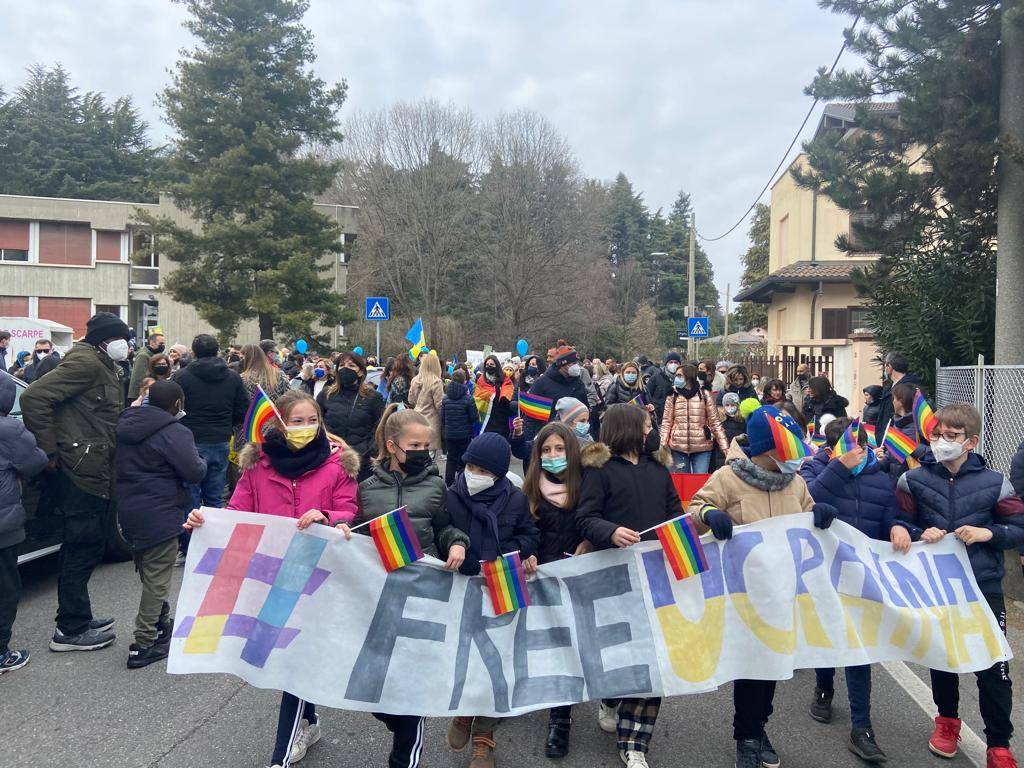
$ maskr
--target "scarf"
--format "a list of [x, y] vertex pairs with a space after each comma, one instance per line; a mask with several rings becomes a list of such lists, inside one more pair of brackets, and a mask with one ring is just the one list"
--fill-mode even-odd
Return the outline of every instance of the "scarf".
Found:
[[501, 544], [497, 521], [499, 515], [503, 513], [510, 500], [512, 489], [510, 481], [505, 477], [498, 478], [493, 486], [474, 495], [469, 494], [464, 474], [460, 474], [450, 490], [470, 513], [468, 528], [464, 533], [469, 534], [473, 556], [479, 560], [494, 561], [502, 554], [500, 550]]
[[542, 470], [539, 477], [539, 489], [544, 499], [552, 505], [560, 509], [565, 509], [568, 495], [566, 487], [564, 483], [555, 481], [551, 479], [552, 475], [547, 472]]
[[738, 458], [730, 461], [729, 465], [740, 479], [749, 485], [763, 491], [777, 491], [786, 487], [798, 474], [787, 474], [766, 470], [760, 467], [748, 458]]
[[267, 457], [273, 469], [279, 474], [288, 479], [295, 479], [318, 468], [328, 460], [331, 454], [331, 445], [322, 425], [315, 438], [308, 444], [298, 451], [293, 451], [287, 444], [284, 434], [278, 430], [268, 431], [263, 447], [263, 452]]
[[481, 373], [477, 380], [473, 393], [473, 397], [477, 407], [480, 418], [480, 433], [484, 432], [492, 411], [495, 399], [507, 399], [510, 403], [514, 395], [514, 386], [510, 378], [505, 377], [499, 391], [494, 385], [487, 381], [485, 374]]

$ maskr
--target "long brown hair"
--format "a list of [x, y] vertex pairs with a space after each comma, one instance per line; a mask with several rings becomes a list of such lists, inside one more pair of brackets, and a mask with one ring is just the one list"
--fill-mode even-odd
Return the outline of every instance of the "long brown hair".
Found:
[[416, 425], [431, 427], [429, 421], [420, 413], [399, 403], [392, 403], [385, 409], [379, 422], [375, 434], [375, 439], [377, 447], [377, 454], [373, 460], [376, 465], [385, 465], [391, 455], [387, 448], [387, 441], [391, 440], [397, 443], [401, 435], [407, 426]]
[[600, 437], [614, 455], [621, 456], [634, 455], [639, 456], [644, 453], [645, 429], [650, 420], [647, 411], [635, 405], [627, 403], [620, 403], [609, 406], [601, 421]]
[[377, 391], [374, 387], [366, 381], [367, 366], [364, 358], [354, 352], [344, 352], [339, 355], [335, 361], [335, 379], [327, 393], [327, 396], [332, 397], [338, 394], [342, 389], [340, 376], [338, 374], [338, 370], [348, 361], [354, 362], [359, 370], [358, 375], [360, 384], [358, 391], [358, 396], [363, 397], [370, 397]]
[[579, 442], [572, 430], [560, 422], [552, 422], [545, 425], [534, 439], [529, 465], [522, 489], [529, 501], [531, 514], [537, 519], [539, 508], [544, 499], [540, 487], [542, 467], [541, 451], [545, 442], [554, 435], [561, 437], [565, 446], [567, 465], [561, 479], [567, 490], [565, 512], [573, 515], [579, 498], [582, 480], [582, 463]]
[[272, 364], [263, 349], [258, 344], [247, 344], [242, 349], [241, 378], [247, 383], [254, 383], [262, 386], [269, 396], [273, 396], [273, 392], [277, 389], [282, 375]]

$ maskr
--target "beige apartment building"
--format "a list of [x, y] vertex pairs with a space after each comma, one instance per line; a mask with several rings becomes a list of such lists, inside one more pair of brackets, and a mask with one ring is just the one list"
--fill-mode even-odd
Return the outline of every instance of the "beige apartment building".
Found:
[[[851, 275], [853, 269], [876, 260], [872, 255], [849, 256], [835, 247], [836, 238], [841, 234], [849, 236], [852, 214], [840, 208], [826, 196], [799, 186], [790, 171], [807, 168], [807, 156], [801, 152], [771, 188], [770, 213], [769, 274], [767, 278], [736, 295], [734, 301], [750, 301], [768, 305], [767, 344], [770, 353], [798, 360], [820, 357], [833, 359], [835, 385], [841, 393], [859, 401], [861, 389], [869, 383], [877, 383], [879, 372], [875, 359], [877, 352], [865, 321], [865, 312], [853, 286]], [[855, 104], [827, 104], [814, 136], [831, 131], [854, 132], [858, 130]], [[899, 117], [894, 103], [875, 103], [870, 109], [894, 118]]]
[[[189, 343], [196, 333], [211, 331], [211, 326], [199, 317], [192, 306], [176, 301], [161, 288], [175, 264], [160, 260], [159, 243], [138, 223], [137, 210], [170, 217], [183, 226], [195, 227], [194, 222], [163, 194], [157, 204], [0, 195], [0, 316], [40, 318], [71, 326], [76, 339], [84, 334], [87, 319], [98, 310], [116, 313], [143, 339], [148, 329], [159, 326], [167, 337], [167, 343]], [[318, 211], [340, 224], [343, 242], [351, 242], [357, 234], [356, 206], [317, 204]], [[343, 297], [347, 286], [347, 267], [344, 254], [326, 254], [323, 263], [333, 270], [334, 290]], [[237, 340], [247, 342], [259, 341], [255, 320], [241, 325]], [[345, 329], [339, 328], [334, 333], [343, 337]]]

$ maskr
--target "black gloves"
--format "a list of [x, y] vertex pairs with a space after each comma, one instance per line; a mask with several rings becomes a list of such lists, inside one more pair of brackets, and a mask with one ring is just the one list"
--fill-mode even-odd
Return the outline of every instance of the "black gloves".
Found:
[[821, 529], [828, 529], [838, 514], [837, 509], [832, 505], [825, 503], [815, 503], [812, 509], [814, 526]]
[[715, 538], [719, 540], [727, 540], [732, 538], [733, 530], [733, 521], [727, 514], [717, 509], [709, 508], [704, 511], [703, 516], [704, 522], [710, 527]]

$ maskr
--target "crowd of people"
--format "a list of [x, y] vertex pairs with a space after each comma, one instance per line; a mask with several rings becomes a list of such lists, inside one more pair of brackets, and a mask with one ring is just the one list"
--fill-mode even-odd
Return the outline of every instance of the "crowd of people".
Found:
[[[116, 316], [100, 312], [88, 321], [87, 333], [59, 360], [45, 347], [17, 369], [29, 385], [21, 397], [24, 424], [10, 417], [15, 384], [0, 375], [0, 672], [14, 671], [29, 662], [29, 651], [8, 648], [18, 600], [17, 547], [26, 534], [18, 478], [47, 473], [64, 523], [52, 651], [94, 651], [114, 643], [113, 619], [93, 616], [87, 584], [103, 553], [102, 520], [116, 502], [122, 532], [132, 547], [142, 591], [126, 665], [133, 670], [166, 658], [172, 629], [170, 607], [173, 566], [183, 564], [189, 533], [204, 524], [203, 505], [295, 518], [298, 529], [328, 524], [350, 538], [355, 527], [404, 505], [424, 553], [440, 557], [448, 570], [476, 576], [482, 562], [518, 550], [528, 575], [549, 562], [657, 538], [649, 529], [682, 514], [672, 473], [711, 474], [686, 508], [702, 531], [729, 540], [736, 525], [806, 511], [823, 530], [837, 518], [905, 553], [913, 542], [935, 543], [951, 533], [964, 543], [979, 587], [1004, 630], [1003, 551], [1024, 546], [1024, 449], [1019, 456], [1017, 487], [977, 456], [981, 417], [970, 405], [947, 405], [937, 411], [938, 426], [926, 437], [914, 426], [914, 402], [922, 384], [899, 353], [886, 356], [882, 382], [866, 387], [856, 413], [826, 376], [799, 365], [789, 383], [726, 361], [688, 360], [670, 351], [658, 366], [643, 356], [628, 361], [589, 359], [561, 338], [543, 355], [488, 355], [474, 365], [424, 353], [416, 361], [404, 353], [380, 362], [349, 350], [326, 355], [280, 348], [272, 340], [221, 351], [214, 336], [199, 334], [187, 348], [164, 350], [165, 338], [154, 332], [133, 352], [128, 327]], [[776, 768], [782, 761], [767, 733], [776, 682], [737, 680], [733, 685], [737, 768]], [[600, 702], [597, 725], [614, 736], [626, 768], [645, 768], [661, 705], [660, 699], [630, 697]], [[977, 674], [990, 768], [1016, 766], [1009, 748], [1011, 696], [1008, 666], [1002, 662]], [[324, 724], [315, 705], [283, 691], [270, 763], [275, 768], [298, 762], [322, 736]], [[848, 748], [868, 763], [886, 761], [871, 721], [871, 666], [845, 668], [852, 724]], [[932, 670], [931, 679], [938, 715], [927, 748], [945, 758], [956, 754], [960, 729], [957, 675]], [[448, 723], [447, 745], [457, 753], [471, 746], [470, 768], [494, 767], [498, 718], [459, 716]], [[389, 766], [416, 767], [424, 741], [424, 717], [375, 713], [393, 738]], [[855, 416], [876, 431], [899, 430], [916, 446], [904, 459], [868, 442], [869, 430], [860, 430], [858, 447], [836, 456], [833, 451]], [[544, 754], [556, 760], [569, 754], [573, 707], [550, 709]], [[250, 404], [261, 389], [280, 414], [258, 442], [249, 442], [243, 426]], [[819, 669], [807, 713], [818, 722], [831, 722], [835, 669]], [[790, 460], [779, 445], [779, 427], [807, 445], [808, 458]], [[552, 403], [548, 420], [524, 415], [521, 396]], [[512, 457], [523, 460], [523, 474], [513, 471]]]

